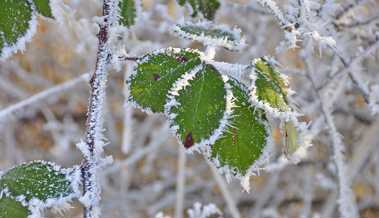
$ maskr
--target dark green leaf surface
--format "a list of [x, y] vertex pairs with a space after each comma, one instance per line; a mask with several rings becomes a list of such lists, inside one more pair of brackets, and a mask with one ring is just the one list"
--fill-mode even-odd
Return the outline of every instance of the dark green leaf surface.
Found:
[[201, 61], [198, 53], [184, 50], [176, 51], [169, 49], [155, 54], [150, 54], [144, 57], [145, 61], [139, 63], [136, 70], [136, 74], [131, 77], [130, 84], [131, 99], [138, 103], [143, 108], [151, 110], [153, 112], [163, 112], [168, 92], [174, 82], [187, 72], [191, 71], [194, 68], [201, 63]]
[[288, 111], [289, 109], [287, 98], [286, 84], [284, 79], [283, 79], [278, 71], [267, 61], [263, 58], [255, 60], [255, 67], [257, 75], [257, 78], [255, 82], [256, 90], [256, 94], [259, 100], [269, 104], [270, 106], [279, 110], [280, 111]]
[[50, 0], [33, 0], [34, 3], [38, 12], [42, 15], [46, 17], [48, 17], [53, 18], [52, 13], [50, 5]]
[[9, 197], [3, 196], [4, 197], [0, 198], [0, 218], [27, 218], [28, 214], [29, 216], [29, 212], [28, 208], [24, 207], [21, 203]]
[[194, 144], [198, 143], [202, 140], [208, 139], [219, 126], [224, 114], [226, 106], [226, 101], [225, 99], [226, 93], [223, 79], [216, 69], [215, 69], [210, 65], [204, 65], [203, 69], [196, 75], [194, 79], [190, 81], [190, 85], [179, 91], [179, 96], [175, 97], [180, 106], [171, 107], [170, 114], [174, 114], [178, 115], [173, 120], [173, 125], [178, 126], [177, 134], [186, 148], [190, 148]]
[[129, 27], [135, 24], [136, 18], [136, 4], [134, 0], [121, 0], [119, 1], [120, 15], [120, 21], [122, 25]]
[[15, 45], [21, 37], [25, 35], [30, 27], [29, 21], [32, 19], [32, 8], [29, 2], [25, 0], [1, 0], [0, 3], [0, 57], [4, 56], [3, 51], [5, 47], [9, 47]]
[[31, 163], [19, 165], [5, 173], [0, 180], [0, 189], [8, 188], [11, 195], [15, 197], [21, 195], [25, 196], [26, 200], [34, 198], [44, 201], [48, 199], [65, 197], [73, 193], [73, 190], [70, 182], [62, 171], [58, 171], [56, 166], [50, 163], [44, 162], [31, 162]]
[[216, 12], [220, 6], [220, 2], [217, 0], [178, 0], [178, 3], [183, 6], [185, 3], [189, 3], [193, 11], [192, 16], [195, 17], [200, 13], [207, 19], [209, 20], [213, 20]]
[[242, 176], [246, 174], [248, 170], [260, 156], [267, 143], [266, 141], [268, 134], [265, 127], [266, 119], [263, 110], [255, 108], [250, 105], [248, 96], [246, 92], [247, 89], [243, 87], [235, 81], [229, 79], [229, 85], [231, 83], [233, 95], [235, 99], [232, 117], [230, 120], [230, 124], [221, 137], [211, 147], [211, 153], [212, 159], [218, 159], [218, 163], [222, 166], [227, 166], [236, 173]]

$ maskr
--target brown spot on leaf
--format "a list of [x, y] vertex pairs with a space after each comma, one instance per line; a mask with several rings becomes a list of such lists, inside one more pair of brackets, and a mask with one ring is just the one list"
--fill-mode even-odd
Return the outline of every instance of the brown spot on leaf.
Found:
[[187, 134], [183, 143], [184, 147], [187, 149], [193, 146], [194, 142], [193, 137], [191, 132]]
[[178, 55], [176, 56], [176, 60], [182, 63], [186, 62], [187, 61], [189, 60], [184, 56]]
[[156, 81], [160, 80], [160, 78], [161, 78], [159, 74], [153, 74], [153, 79]]

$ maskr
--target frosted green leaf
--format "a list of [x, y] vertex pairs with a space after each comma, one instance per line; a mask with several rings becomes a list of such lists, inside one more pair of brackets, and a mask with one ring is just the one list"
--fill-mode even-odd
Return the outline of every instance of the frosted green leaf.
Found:
[[178, 0], [178, 3], [183, 6], [186, 2], [187, 3], [191, 6], [192, 10], [193, 11], [192, 16], [195, 17], [200, 13], [207, 19], [209, 20], [213, 20], [216, 12], [220, 6], [220, 2], [217, 0]]
[[24, 48], [26, 42], [30, 40], [36, 28], [36, 21], [33, 15], [33, 10], [31, 5], [28, 1], [24, 0], [2, 0], [0, 3], [0, 58], [5, 58], [9, 57], [12, 53], [16, 51]]
[[187, 81], [179, 82], [179, 84], [171, 90], [171, 100], [167, 104], [166, 112], [171, 120], [171, 126], [177, 130], [178, 137], [186, 148], [190, 148], [195, 145], [195, 147], [202, 146], [209, 146], [212, 142], [211, 138], [215, 135], [218, 128], [226, 110], [226, 92], [222, 77], [216, 69], [210, 65], [204, 65], [202, 68]]
[[9, 194], [15, 197], [23, 195], [27, 201], [31, 200], [33, 198], [43, 201], [50, 199], [61, 198], [66, 197], [74, 193], [72, 185], [65, 172], [59, 167], [51, 163], [40, 161], [37, 161], [25, 164], [22, 164], [11, 169], [2, 176], [0, 180], [0, 189], [8, 189]]
[[4, 196], [0, 198], [0, 218], [27, 218], [28, 215], [30, 215], [30, 213], [27, 207], [23, 206], [20, 202], [10, 197], [9, 197]]
[[131, 96], [129, 100], [138, 104], [141, 108], [155, 112], [163, 112], [166, 99], [169, 90], [172, 86], [174, 82], [184, 74], [192, 69], [201, 63], [200, 57], [199, 53], [190, 50], [178, 49], [164, 49], [156, 52], [152, 54], [148, 54], [140, 60], [134, 74], [128, 82], [130, 86], [130, 90]]
[[292, 122], [285, 122], [284, 126], [285, 132], [285, 143], [286, 143], [285, 147], [286, 151], [284, 151], [288, 154], [294, 154], [296, 151], [300, 146], [298, 143], [298, 131], [295, 126]]
[[136, 8], [136, 4], [135, 0], [121, 0], [119, 1], [120, 15], [120, 23], [125, 26], [129, 27], [135, 24], [137, 13]]
[[248, 171], [253, 164], [259, 159], [262, 154], [264, 149], [267, 145], [267, 139], [269, 134], [266, 129], [267, 121], [263, 110], [256, 108], [249, 103], [249, 98], [247, 92], [247, 88], [243, 87], [243, 85], [233, 80], [229, 80], [228, 82], [231, 86], [234, 99], [234, 105], [228, 128], [224, 132], [220, 137], [211, 147], [211, 158], [217, 163], [218, 167], [225, 167], [230, 170], [235, 174], [242, 176], [248, 173]]
[[241, 34], [241, 30], [237, 28], [232, 29], [227, 26], [223, 25], [215, 25], [210, 22], [199, 22], [195, 23], [187, 22], [182, 24], [178, 24], [174, 27], [174, 31], [178, 36], [186, 39], [199, 41], [207, 45], [220, 46], [232, 50], [240, 50], [245, 45], [245, 41]]
[[48, 17], [53, 18], [52, 13], [50, 5], [50, 0], [33, 0], [34, 3], [38, 12], [42, 15], [46, 17]]
[[288, 106], [287, 95], [287, 85], [285, 80], [282, 76], [269, 61], [266, 60], [266, 58], [260, 58], [255, 60], [254, 61], [255, 73], [256, 73], [255, 77], [253, 81], [255, 86], [255, 95], [257, 96], [258, 100], [281, 112], [289, 111], [290, 107]]

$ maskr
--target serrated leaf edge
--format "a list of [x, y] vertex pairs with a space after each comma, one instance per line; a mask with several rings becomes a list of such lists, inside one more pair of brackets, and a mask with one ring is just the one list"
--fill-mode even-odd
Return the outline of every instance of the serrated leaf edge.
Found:
[[[210, 149], [206, 154], [207, 160], [214, 164], [218, 170], [220, 174], [224, 175], [228, 183], [230, 183], [233, 177], [239, 179], [243, 188], [248, 192], [248, 183], [250, 176], [255, 175], [259, 175], [261, 170], [262, 172], [265, 168], [263, 167], [268, 164], [274, 152], [274, 144], [271, 127], [267, 121], [262, 120], [261, 123], [265, 126], [266, 134], [266, 140], [265, 138], [266, 143], [264, 147], [263, 151], [259, 158], [250, 166], [245, 175], [240, 174], [236, 168], [231, 166], [227, 165], [222, 166], [218, 156], [212, 157]], [[248, 94], [248, 89], [244, 85], [233, 79], [239, 87], [243, 90]], [[250, 105], [251, 107], [255, 105]], [[231, 118], [233, 115], [231, 113]]]
[[[140, 20], [141, 15], [143, 10], [143, 2], [140, 0], [133, 0], [135, 5], [135, 13], [136, 15], [134, 19], [134, 24], [131, 24], [133, 25], [127, 27], [128, 29], [131, 28], [137, 24]], [[117, 6], [117, 11], [116, 9], [117, 17], [121, 18], [121, 10], [119, 2], [123, 0], [117, 0], [116, 4]], [[120, 23], [119, 26], [126, 27]]]
[[29, 0], [27, 1], [30, 6], [32, 10], [32, 13], [31, 18], [28, 23], [29, 23], [29, 27], [25, 34], [17, 39], [17, 42], [12, 45], [6, 45], [2, 48], [1, 52], [0, 61], [3, 61], [8, 58], [15, 53], [19, 51], [23, 52], [25, 50], [26, 46], [27, 43], [30, 42], [37, 31], [37, 23], [38, 25], [37, 16], [37, 11], [35, 7], [34, 3]]
[[[308, 126], [305, 122], [299, 121], [298, 117], [302, 115], [294, 111], [289, 106], [289, 111], [281, 111], [278, 109], [273, 107], [267, 103], [259, 100], [256, 94], [256, 87], [255, 82], [257, 78], [256, 71], [259, 71], [255, 67], [256, 62], [263, 58], [257, 58], [252, 61], [252, 67], [251, 72], [249, 75], [250, 82], [249, 93], [250, 99], [249, 97], [251, 103], [258, 108], [262, 109], [269, 115], [280, 120], [282, 122], [292, 122], [298, 133], [297, 142], [299, 144], [299, 148], [291, 155], [287, 157], [292, 163], [297, 163], [306, 156], [306, 152], [308, 148], [312, 146], [311, 139], [313, 137], [309, 133]], [[283, 75], [284, 74], [278, 74], [288, 86], [289, 83], [288, 78]], [[263, 57], [266, 61], [272, 59], [269, 57]], [[295, 92], [289, 89], [288, 92], [293, 93]]]
[[[205, 54], [198, 50], [189, 48], [177, 48], [170, 47], [166, 48], [158, 49], [154, 51], [144, 55], [139, 59], [135, 62], [137, 63], [131, 73], [128, 77], [125, 82], [127, 86], [128, 89], [131, 90], [131, 83], [137, 74], [137, 69], [139, 65], [148, 62], [152, 56], [153, 56], [164, 53], [165, 54], [171, 53], [173, 54], [177, 54], [183, 51], [196, 53], [199, 54], [200, 59], [204, 59], [202, 58], [205, 57]], [[127, 104], [131, 105], [132, 107], [136, 108], [149, 115], [158, 114], [166, 114], [163, 112], [153, 112], [153, 110], [149, 107], [145, 107], [141, 105], [134, 99], [132, 95], [129, 95], [128, 99], [127, 100]]]
[[[201, 21], [194, 23], [189, 21], [185, 21], [187, 22], [182, 22], [175, 25], [172, 30], [173, 34], [185, 39], [190, 40], [198, 41], [210, 46], [220, 46], [232, 51], [238, 51], [243, 49], [246, 45], [246, 39], [242, 36], [242, 32], [240, 28], [235, 27], [231, 29], [229, 26], [223, 25], [216, 25], [209, 21]], [[223, 31], [228, 32], [232, 34], [236, 40], [235, 41], [229, 40], [226, 38], [216, 38], [210, 37], [204, 34], [198, 35], [189, 33], [182, 30], [181, 27], [186, 25], [192, 25], [197, 26], [208, 29], [208, 28], [219, 29]]]
[[42, 17], [44, 19], [49, 20], [56, 19], [56, 15], [55, 17], [53, 8], [54, 7], [58, 4], [56, 3], [60, 0], [49, 0], [49, 4], [48, 2], [51, 11], [52, 17], [45, 16], [38, 12], [38, 11], [33, 0], [30, 0], [33, 4], [36, 9], [36, 13], [40, 15], [40, 17]]
[[[187, 153], [192, 153], [196, 152], [203, 153], [209, 153], [210, 145], [214, 144], [216, 140], [220, 137], [226, 128], [229, 123], [230, 118], [234, 104], [233, 103], [233, 96], [230, 85], [227, 83], [228, 77], [224, 75], [221, 75], [222, 79], [224, 82], [224, 87], [226, 91], [225, 99], [226, 103], [226, 107], [222, 118], [219, 122], [219, 125], [207, 139], [203, 139], [198, 143], [196, 143], [186, 150]], [[179, 96], [179, 91], [184, 89], [191, 84], [189, 82], [195, 78], [197, 74], [201, 72], [206, 65], [202, 64], [199, 65], [191, 71], [187, 73], [175, 82], [173, 86], [170, 90], [168, 94], [164, 112], [169, 121], [170, 127], [172, 131], [176, 136], [179, 143], [182, 144], [180, 137], [177, 133], [179, 126], [176, 125], [174, 120], [177, 115], [169, 111], [174, 107], [179, 106], [179, 102], [176, 100], [176, 96]]]
[[22, 205], [27, 207], [31, 213], [30, 218], [35, 217], [40, 217], [41, 212], [45, 209], [48, 208], [64, 206], [71, 202], [74, 198], [78, 198], [81, 192], [79, 188], [80, 182], [80, 166], [75, 166], [69, 169], [64, 168], [52, 162], [41, 160], [35, 160], [30, 162], [25, 162], [10, 168], [0, 175], [0, 179], [9, 171], [23, 165], [35, 164], [36, 163], [46, 164], [52, 167], [54, 171], [57, 171], [65, 175], [66, 179], [70, 181], [70, 185], [73, 191], [72, 193], [64, 197], [58, 198], [49, 198], [44, 201], [36, 198], [32, 198], [31, 200], [27, 201], [24, 195], [15, 196], [6, 188], [0, 191], [0, 198], [3, 193], [6, 197], [8, 195], [16, 200], [22, 203]]
[[21, 205], [28, 209], [28, 215], [29, 213], [28, 217], [33, 215], [33, 213], [28, 204], [22, 199], [20, 199], [16, 197], [12, 196], [8, 189], [6, 188], [7, 189], [0, 190], [0, 199], [2, 199], [4, 197], [11, 198], [11, 199], [16, 201], [20, 203], [21, 203]]
[[[256, 88], [257, 90], [255, 83], [257, 79], [257, 75], [256, 74], [259, 70], [255, 68], [255, 65], [257, 61], [261, 60], [261, 58], [257, 58], [252, 61], [252, 67], [251, 71], [249, 75], [250, 82], [249, 93], [251, 103], [255, 106], [261, 109], [262, 109], [271, 116], [287, 122], [291, 121], [295, 123], [299, 123], [297, 118], [300, 114], [294, 111], [289, 107], [289, 111], [281, 111], [278, 109], [273, 107], [269, 104], [263, 101], [259, 100], [256, 93]], [[287, 84], [288, 82], [287, 78], [280, 74], [280, 76]]]

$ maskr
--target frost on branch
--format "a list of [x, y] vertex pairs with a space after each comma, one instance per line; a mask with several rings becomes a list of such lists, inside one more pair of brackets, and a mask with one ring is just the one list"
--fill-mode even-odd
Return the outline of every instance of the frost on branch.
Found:
[[[201, 203], [197, 202], [193, 205], [193, 207], [187, 210], [188, 216], [190, 218], [223, 218], [222, 213], [219, 208], [215, 205], [211, 203], [207, 205], [202, 205]], [[171, 218], [171, 216], [167, 216], [162, 212], [160, 212], [155, 215], [155, 218]]]
[[230, 50], [241, 50], [245, 45], [245, 40], [242, 36], [241, 30], [237, 28], [232, 29], [225, 25], [215, 25], [211, 22], [200, 21], [195, 23], [190, 22], [186, 22], [176, 25], [173, 30], [178, 36], [187, 39], [201, 42], [206, 45], [213, 46], [218, 46], [226, 48]]
[[217, 218], [221, 218], [222, 214], [222, 213], [216, 205], [212, 204], [204, 205], [204, 206], [200, 204], [202, 203], [196, 202], [193, 207], [193, 208], [188, 209], [188, 214], [189, 218], [213, 218], [211, 217]]
[[[65, 206], [70, 201], [79, 195], [79, 174], [77, 169], [63, 169], [53, 163], [42, 161], [34, 161], [32, 162], [19, 165], [7, 171], [0, 179], [0, 189], [3, 194], [1, 196], [7, 196], [21, 202], [23, 206], [27, 207], [30, 212], [30, 217], [36, 217], [45, 208]], [[0, 208], [4, 207], [6, 209], [9, 199], [7, 200], [1, 201]], [[19, 211], [23, 213], [23, 210]]]
[[373, 114], [379, 114], [379, 85], [375, 85], [373, 86], [372, 86], [369, 99], [369, 106]]

